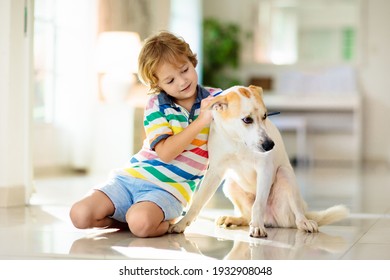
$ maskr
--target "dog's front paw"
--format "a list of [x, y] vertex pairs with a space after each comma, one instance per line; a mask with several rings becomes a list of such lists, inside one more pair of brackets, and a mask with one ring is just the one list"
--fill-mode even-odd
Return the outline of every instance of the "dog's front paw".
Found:
[[191, 222], [183, 219], [178, 222], [174, 224], [170, 224], [168, 229], [168, 233], [183, 233], [185, 231], [186, 227], [190, 225]]
[[250, 225], [249, 231], [249, 235], [252, 237], [257, 238], [263, 238], [267, 237], [267, 233], [264, 227], [262, 226], [256, 226]]
[[318, 225], [316, 221], [311, 220], [303, 219], [305, 220], [298, 221], [296, 224], [298, 229], [307, 232], [311, 233], [318, 232]]

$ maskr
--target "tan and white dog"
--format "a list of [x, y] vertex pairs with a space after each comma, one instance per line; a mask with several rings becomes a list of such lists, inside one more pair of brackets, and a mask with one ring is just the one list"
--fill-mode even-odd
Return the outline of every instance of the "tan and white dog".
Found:
[[208, 144], [209, 148], [209, 167], [199, 188], [196, 192], [186, 215], [175, 224], [171, 224], [168, 232], [173, 233], [182, 233], [197, 216], [216, 191], [224, 178], [223, 191], [233, 204], [235, 211], [240, 216], [224, 216], [217, 219], [217, 224], [224, 227], [250, 225], [249, 234], [253, 237], [267, 237], [266, 227], [296, 228], [308, 232], [317, 232], [319, 226], [335, 222], [346, 217], [349, 210], [343, 205], [334, 206], [325, 210], [316, 212], [307, 212], [305, 202], [302, 197], [280, 133], [273, 123], [267, 117], [267, 110], [262, 98], [262, 88], [254, 86], [235, 86], [226, 90], [220, 95], [214, 98], [210, 107], [213, 111], [213, 121], [211, 125]]

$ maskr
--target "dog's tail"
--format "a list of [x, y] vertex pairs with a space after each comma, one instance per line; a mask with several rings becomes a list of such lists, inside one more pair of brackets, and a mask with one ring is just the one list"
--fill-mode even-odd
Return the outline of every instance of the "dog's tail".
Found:
[[345, 218], [349, 215], [349, 210], [346, 206], [342, 205], [336, 205], [325, 210], [319, 211], [307, 212], [305, 215], [309, 220], [313, 220], [317, 222], [318, 226], [320, 226], [330, 224], [341, 220]]

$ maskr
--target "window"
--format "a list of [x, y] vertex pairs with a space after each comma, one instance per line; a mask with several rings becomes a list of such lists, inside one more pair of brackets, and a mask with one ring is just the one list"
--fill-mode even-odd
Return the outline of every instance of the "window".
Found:
[[56, 0], [35, 0], [34, 13], [34, 77], [35, 81], [34, 92], [34, 100], [33, 117], [35, 122], [45, 122], [49, 123], [53, 121], [55, 82], [55, 60], [56, 38], [56, 29], [55, 14]]
[[359, 0], [331, 0], [327, 1], [317, 0], [258, 0], [258, 5], [257, 20], [254, 32], [255, 55], [255, 60], [260, 63], [284, 64], [305, 63], [347, 63], [356, 61], [357, 57], [357, 32], [359, 20]]
[[257, 24], [255, 28], [255, 60], [261, 63], [284, 64], [292, 64], [296, 62], [298, 53], [297, 47], [298, 19], [295, 5], [288, 5], [281, 1], [260, 0], [258, 6]]

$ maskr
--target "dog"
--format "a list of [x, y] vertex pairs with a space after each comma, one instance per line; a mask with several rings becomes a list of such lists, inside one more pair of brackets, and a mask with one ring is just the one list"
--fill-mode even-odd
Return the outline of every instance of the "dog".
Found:
[[339, 205], [318, 212], [307, 212], [307, 206], [300, 193], [293, 168], [289, 160], [280, 132], [273, 123], [269, 120], [267, 110], [263, 100], [262, 88], [252, 85], [248, 87], [235, 86], [225, 90], [213, 99], [209, 106], [213, 115], [208, 142], [209, 152], [209, 165], [201, 184], [195, 193], [186, 215], [176, 222], [169, 226], [168, 233], [182, 233], [198, 215], [202, 208], [210, 199], [224, 180], [223, 191], [233, 204], [237, 216], [224, 216], [217, 219], [217, 225], [225, 227], [240, 226], [249, 226], [249, 236], [257, 238], [267, 237], [266, 227], [285, 228], [294, 228], [311, 233], [318, 232], [319, 226], [336, 222], [346, 217], [349, 212], [345, 206]]

